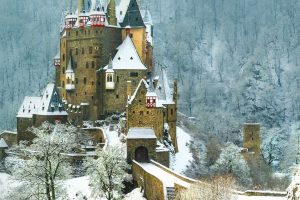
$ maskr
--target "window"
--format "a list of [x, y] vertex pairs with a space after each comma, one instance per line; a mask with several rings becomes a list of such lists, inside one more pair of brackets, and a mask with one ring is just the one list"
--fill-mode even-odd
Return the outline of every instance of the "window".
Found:
[[130, 72], [130, 77], [138, 77], [138, 72]]
[[91, 85], [94, 85], [94, 81], [90, 82], [93, 84]]
[[133, 111], [133, 114], [135, 114], [135, 111]]
[[67, 80], [67, 84], [70, 84], [70, 78], [68, 76]]
[[86, 53], [83, 51], [85, 51], [83, 47], [82, 50], [82, 54]]
[[78, 78], [76, 78], [75, 81], [76, 84], [78, 84]]
[[99, 87], [101, 84], [101, 82], [99, 80], [98, 83]]
[[66, 82], [62, 81], [62, 87], [65, 87], [65, 83]]
[[119, 76], [117, 76], [117, 82], [119, 82]]
[[173, 115], [173, 109], [171, 109], [171, 115]]
[[65, 74], [65, 67], [62, 68], [62, 73]]
[[70, 56], [72, 56], [73, 50], [72, 49], [68, 50], [70, 51]]
[[85, 95], [87, 95], [87, 92], [85, 90]]
[[93, 101], [94, 97], [94, 96], [91, 97]]
[[89, 66], [89, 63], [87, 61], [86, 63], [86, 67], [88, 70]]
[[149, 111], [147, 111], [147, 114], [149, 114]]
[[95, 66], [95, 62], [93, 60], [92, 62], [92, 68], [96, 67]]
[[86, 76], [85, 78], [84, 76], [84, 84], [86, 84], [87, 80]]
[[93, 48], [91, 47], [89, 47], [89, 54], [93, 54], [92, 53]]
[[119, 97], [119, 95], [116, 95], [117, 100]]
[[107, 74], [107, 82], [113, 82], [113, 75], [111, 74]]
[[63, 54], [63, 61], [65, 61], [65, 54]]

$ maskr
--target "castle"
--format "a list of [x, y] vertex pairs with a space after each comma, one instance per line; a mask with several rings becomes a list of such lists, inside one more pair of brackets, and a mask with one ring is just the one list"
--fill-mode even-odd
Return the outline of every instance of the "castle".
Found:
[[[70, 9], [65, 16], [65, 22], [60, 34], [59, 53], [54, 57], [55, 75], [55, 83], [48, 84], [42, 97], [25, 97], [17, 115], [17, 123], [18, 141], [27, 140], [32, 140], [34, 136], [27, 129], [32, 126], [38, 126], [44, 121], [54, 122], [58, 120], [64, 123], [67, 122], [80, 127], [87, 121], [93, 124], [98, 120], [102, 120], [114, 114], [126, 115], [125, 135], [130, 134], [134, 130], [140, 130], [140, 136], [145, 132], [155, 133], [151, 136], [158, 142], [162, 143], [166, 140], [177, 150], [176, 122], [177, 118], [177, 84], [174, 80], [173, 90], [169, 85], [166, 73], [163, 69], [154, 69], [153, 60], [153, 24], [149, 10], [140, 10], [137, 0], [122, 0], [118, 6], [114, 0], [78, 0], [78, 8], [74, 13]], [[139, 142], [136, 147], [147, 144], [149, 138], [143, 138], [139, 136]], [[158, 155], [148, 158], [159, 160]], [[136, 158], [128, 155], [129, 161]], [[168, 159], [164, 163], [168, 164]]]

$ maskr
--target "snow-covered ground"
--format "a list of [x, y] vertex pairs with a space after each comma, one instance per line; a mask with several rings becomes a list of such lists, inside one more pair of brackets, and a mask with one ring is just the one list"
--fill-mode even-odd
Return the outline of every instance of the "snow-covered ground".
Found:
[[125, 200], [146, 200], [146, 198], [144, 198], [142, 193], [141, 192], [141, 188], [137, 188], [135, 189], [131, 192], [126, 195], [124, 199]]
[[177, 136], [178, 148], [179, 152], [174, 155], [176, 156], [171, 156], [171, 163], [170, 165], [172, 170], [173, 170], [178, 173], [183, 173], [187, 168], [187, 167], [193, 159], [192, 154], [190, 151], [189, 144], [191, 140], [191, 136], [182, 129], [183, 128], [177, 127]]
[[[89, 185], [89, 179], [88, 175], [83, 177], [75, 178], [67, 180], [63, 183], [70, 200], [83, 200], [85, 196], [89, 200], [105, 200], [105, 198], [97, 198], [93, 197], [90, 186]], [[5, 196], [16, 187], [20, 185], [21, 184], [17, 182], [12, 180], [12, 176], [9, 175], [5, 173], [0, 173], [0, 200], [10, 200]], [[140, 192], [140, 188], [137, 188], [132, 191], [125, 196], [124, 200], [145, 200], [147, 199], [143, 198], [143, 194]]]
[[237, 200], [286, 200], [286, 197], [279, 197], [263, 196], [247, 196], [239, 195], [238, 197], [237, 195]]

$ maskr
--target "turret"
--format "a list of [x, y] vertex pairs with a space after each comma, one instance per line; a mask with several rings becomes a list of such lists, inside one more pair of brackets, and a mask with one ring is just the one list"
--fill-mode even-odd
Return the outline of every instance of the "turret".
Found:
[[53, 58], [54, 66], [56, 67], [60, 67], [60, 51], [58, 51], [57, 55]]
[[69, 13], [65, 18], [65, 28], [68, 29], [73, 28], [75, 25], [76, 24], [77, 16], [71, 13]]
[[77, 9], [78, 14], [77, 19], [78, 23], [77, 25], [81, 28], [82, 28], [88, 23], [89, 17], [88, 13], [90, 9], [91, 4], [90, 0], [78, 0], [78, 11]]
[[128, 5], [127, 6], [127, 10], [125, 15], [124, 18], [120, 24], [122, 28], [122, 37], [123, 41], [128, 35], [132, 39], [139, 55], [140, 59], [142, 60], [143, 64], [146, 64], [146, 48], [147, 50], [146, 41], [146, 27], [143, 20], [138, 4], [136, 0], [130, 0]]
[[84, 28], [87, 24], [89, 19], [89, 15], [85, 12], [87, 11], [82, 11], [80, 15], [79, 16], [79, 26], [80, 28]]
[[100, 5], [98, 5], [96, 9], [90, 13], [90, 16], [91, 26], [104, 26], [105, 24], [105, 14]]
[[109, 64], [105, 74], [106, 76], [105, 75], [106, 79], [106, 90], [114, 90], [115, 88], [114, 77], [114, 73], [112, 59], [110, 58]]
[[66, 77], [66, 90], [74, 90], [75, 88], [75, 83], [74, 85], [75, 77], [75, 73], [73, 67], [73, 62], [72, 57], [70, 57], [66, 72], [65, 71]]
[[111, 25], [115, 26], [117, 25], [116, 10], [116, 5], [115, 0], [110, 0], [107, 8], [107, 15], [108, 23]]

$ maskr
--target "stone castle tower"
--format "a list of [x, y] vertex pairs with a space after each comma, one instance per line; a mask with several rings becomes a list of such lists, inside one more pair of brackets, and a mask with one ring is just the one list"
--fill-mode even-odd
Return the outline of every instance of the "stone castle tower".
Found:
[[245, 123], [243, 129], [243, 140], [244, 148], [248, 148], [248, 152], [253, 152], [256, 156], [260, 155], [260, 124], [254, 123]]
[[[78, 7], [76, 13], [69, 12], [65, 19], [65, 29], [61, 32], [60, 45], [60, 53], [54, 58], [54, 63], [56, 67], [56, 83], [69, 114], [69, 121], [80, 124], [82, 121], [102, 119], [110, 113], [125, 111], [126, 103], [126, 87], [127, 81], [132, 81], [133, 91], [141, 78], [146, 78], [147, 74], [152, 71], [152, 23], [149, 19], [148, 15], [148, 11], [143, 11], [144, 19], [142, 15], [136, 0], [122, 1], [117, 7], [115, 0], [104, 1], [94, 0], [78, 0]], [[132, 56], [128, 57], [142, 63], [145, 66], [143, 70], [137, 69], [133, 66], [121, 66], [122, 69], [114, 71], [111, 75], [114, 75], [114, 79], [107, 79], [108, 74], [104, 68], [110, 62], [110, 57], [114, 58], [123, 41], [125, 41], [128, 36], [133, 43], [134, 47], [133, 54], [137, 53], [139, 58]], [[106, 82], [110, 80], [115, 83], [113, 88], [108, 88]], [[116, 59], [122, 59], [120, 56]]]

